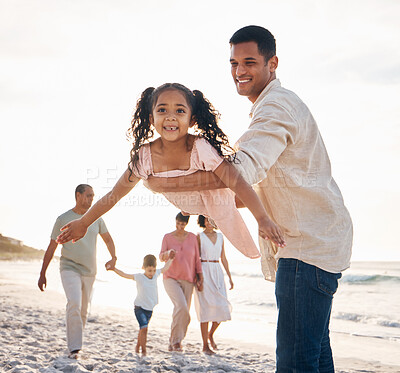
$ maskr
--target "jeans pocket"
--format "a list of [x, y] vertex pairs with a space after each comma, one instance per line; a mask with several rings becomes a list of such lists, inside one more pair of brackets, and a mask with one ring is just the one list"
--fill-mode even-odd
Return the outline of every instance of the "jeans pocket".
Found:
[[337, 290], [338, 286], [338, 280], [341, 278], [342, 274], [340, 273], [331, 273], [323, 270], [319, 268], [316, 268], [316, 273], [317, 285], [320, 290], [325, 293], [331, 296], [333, 296]]

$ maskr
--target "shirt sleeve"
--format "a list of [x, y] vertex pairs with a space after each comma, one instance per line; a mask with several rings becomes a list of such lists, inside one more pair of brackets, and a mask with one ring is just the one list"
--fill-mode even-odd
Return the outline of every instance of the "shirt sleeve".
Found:
[[205, 171], [213, 171], [223, 162], [224, 158], [220, 156], [215, 148], [206, 140], [202, 138], [197, 138], [195, 144], [199, 157], [201, 163]]
[[144, 144], [139, 150], [138, 154], [139, 158], [135, 165], [132, 169], [133, 174], [138, 178], [142, 179], [143, 180], [147, 180], [151, 172], [151, 156], [149, 146], [149, 144]]
[[56, 240], [58, 236], [61, 232], [60, 230], [62, 227], [62, 223], [59, 217], [57, 218], [52, 230], [51, 237], [52, 240]]
[[234, 164], [237, 169], [248, 183], [252, 185], [257, 183], [266, 178], [268, 170], [274, 165], [287, 146], [294, 143], [297, 131], [297, 125], [294, 119], [287, 110], [275, 102], [271, 102], [263, 105], [261, 109], [255, 111], [249, 129], [242, 135], [237, 144], [238, 147], [237, 158], [239, 162]]
[[101, 217], [99, 220], [99, 234], [103, 234], [108, 232], [108, 230], [106, 225], [103, 219]]

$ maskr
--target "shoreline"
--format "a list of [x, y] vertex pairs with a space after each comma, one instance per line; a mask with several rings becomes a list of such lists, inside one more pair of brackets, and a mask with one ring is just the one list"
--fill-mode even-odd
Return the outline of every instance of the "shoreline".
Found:
[[[36, 264], [32, 267], [32, 271], [22, 278], [10, 267], [13, 263], [0, 264], [0, 355], [0, 371], [21, 372], [162, 372], [172, 371], [179, 372], [275, 372], [275, 357], [273, 349], [263, 344], [243, 342], [239, 339], [225, 339], [222, 331], [218, 337], [219, 352], [213, 356], [204, 355], [201, 351], [201, 343], [200, 332], [197, 327], [189, 329], [183, 345], [185, 353], [170, 353], [167, 348], [169, 334], [170, 318], [159, 312], [155, 312], [149, 327], [148, 348], [148, 357], [141, 357], [134, 352], [138, 329], [137, 323], [131, 310], [93, 304], [85, 333], [84, 347], [81, 360], [72, 360], [67, 358], [65, 331], [65, 296], [51, 286], [43, 294], [39, 290], [35, 282], [27, 280], [36, 269]], [[335, 335], [332, 340], [335, 357], [336, 372], [341, 373], [371, 372], [388, 373], [400, 371], [399, 366], [389, 366], [373, 360], [376, 355], [373, 345], [366, 344], [365, 348], [371, 357], [368, 361], [340, 354], [335, 345], [340, 341], [341, 349], [347, 350], [349, 354], [360, 346], [354, 346], [354, 340], [351, 336]], [[246, 335], [246, 339], [251, 341], [251, 335]]]
[[[145, 358], [134, 352], [138, 330], [137, 322], [131, 311], [111, 307], [97, 306], [92, 307], [85, 331], [84, 347], [78, 360], [69, 359], [66, 346], [65, 327], [65, 297], [50, 289], [39, 301], [34, 288], [0, 279], [1, 295], [0, 317], [2, 321], [0, 328], [0, 371], [21, 372], [147, 372], [222, 372], [274, 372], [274, 360], [272, 354], [257, 352], [252, 345], [234, 343], [219, 337], [219, 350], [215, 356], [207, 356], [200, 351], [202, 346], [199, 333], [189, 330], [183, 344], [184, 353], [168, 352], [169, 322], [162, 317], [154, 318], [149, 325], [148, 340], [148, 354]], [[247, 369], [251, 363], [251, 370]]]

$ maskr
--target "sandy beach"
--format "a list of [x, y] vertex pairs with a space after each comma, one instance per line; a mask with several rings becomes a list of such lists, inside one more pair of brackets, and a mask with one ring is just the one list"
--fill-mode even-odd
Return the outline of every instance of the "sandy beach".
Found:
[[[45, 293], [39, 292], [34, 281], [28, 280], [31, 276], [21, 277], [17, 271], [11, 271], [13, 262], [0, 262], [0, 372], [7, 372], [275, 372], [274, 351], [258, 344], [242, 343], [227, 339], [219, 338], [219, 352], [214, 356], [207, 356], [201, 353], [200, 333], [194, 329], [189, 330], [184, 345], [184, 353], [168, 352], [167, 347], [170, 320], [161, 314], [151, 320], [149, 331], [148, 356], [144, 357], [135, 354], [134, 349], [138, 328], [136, 321], [129, 310], [93, 305], [85, 332], [84, 350], [79, 360], [72, 360], [67, 357], [65, 330], [65, 299], [63, 295], [49, 286]], [[383, 364], [374, 360], [374, 351], [371, 351], [371, 361], [339, 356], [335, 359], [337, 372], [399, 372], [399, 366]], [[348, 348], [351, 349], [351, 341], [348, 341]]]

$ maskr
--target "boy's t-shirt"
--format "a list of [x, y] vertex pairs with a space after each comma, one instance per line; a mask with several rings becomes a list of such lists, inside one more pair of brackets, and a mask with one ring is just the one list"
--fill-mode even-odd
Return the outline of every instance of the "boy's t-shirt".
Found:
[[[95, 276], [97, 271], [96, 254], [96, 246], [98, 234], [102, 234], [108, 232], [107, 228], [102, 218], [98, 218], [88, 229], [86, 235], [75, 243], [69, 242], [63, 244], [61, 252], [60, 265], [60, 270], [71, 270], [85, 276]], [[56, 240], [60, 232], [61, 227], [73, 220], [81, 218], [83, 216], [76, 213], [71, 209], [58, 217], [54, 225], [51, 235], [51, 239]]]
[[134, 302], [134, 305], [142, 308], [149, 311], [152, 311], [154, 307], [158, 304], [158, 296], [157, 279], [161, 273], [161, 269], [157, 269], [152, 279], [148, 278], [144, 273], [140, 273], [134, 274], [134, 278], [136, 282], [137, 290], [137, 296]]

